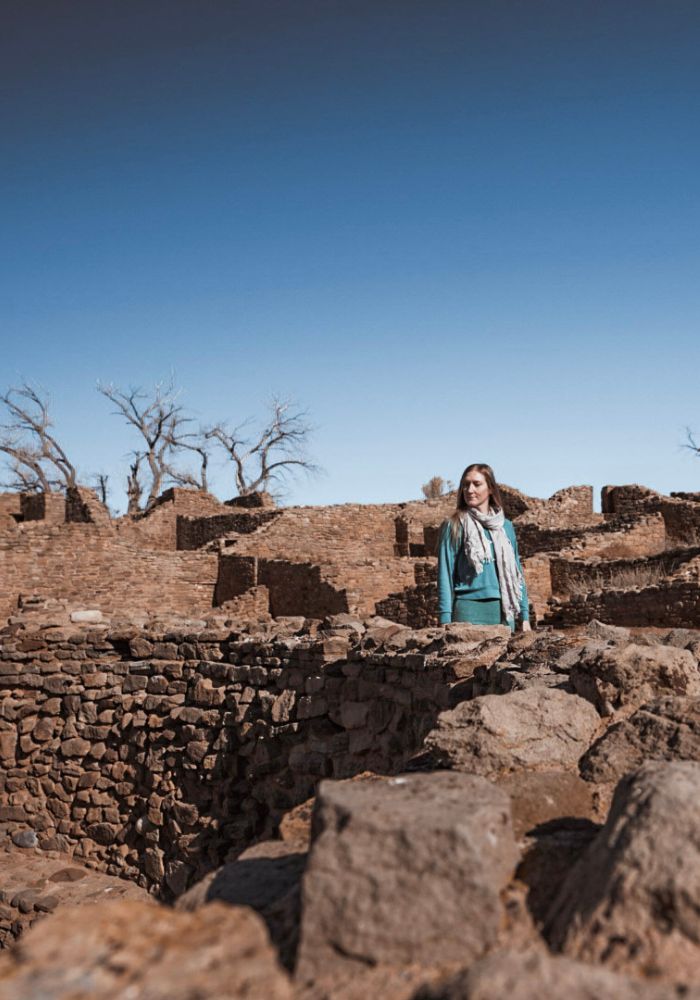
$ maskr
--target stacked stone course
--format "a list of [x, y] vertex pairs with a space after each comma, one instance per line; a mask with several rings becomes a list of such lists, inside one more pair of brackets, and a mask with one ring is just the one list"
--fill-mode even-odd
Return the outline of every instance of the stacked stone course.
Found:
[[[453, 661], [428, 652], [380, 649], [378, 639], [351, 644], [352, 629], [329, 635], [305, 634], [260, 638], [219, 626], [190, 631], [185, 628], [146, 632], [135, 628], [22, 627], [13, 624], [0, 633], [0, 753], [3, 769], [0, 785], [0, 823], [10, 836], [22, 830], [35, 830], [42, 848], [70, 853], [111, 874], [124, 874], [144, 885], [174, 893], [273, 824], [282, 812], [309, 796], [321, 777], [346, 777], [365, 770], [385, 772], [395, 769], [415, 750], [448, 700], [459, 675]], [[380, 623], [379, 635], [385, 637], [398, 627]]]

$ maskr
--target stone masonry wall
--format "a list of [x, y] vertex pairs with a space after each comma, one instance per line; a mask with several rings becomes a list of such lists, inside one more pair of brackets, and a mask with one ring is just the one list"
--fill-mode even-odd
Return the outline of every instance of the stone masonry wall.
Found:
[[143, 547], [114, 535], [111, 527], [81, 523], [49, 525], [42, 521], [29, 522], [13, 526], [12, 532], [0, 533], [0, 618], [6, 618], [15, 612], [19, 593], [51, 598], [58, 596], [76, 605], [106, 611], [156, 611], [162, 609], [192, 615], [202, 614], [212, 608], [218, 572], [217, 555], [195, 552], [161, 552]]
[[211, 494], [193, 489], [171, 488], [159, 496], [153, 508], [141, 515], [134, 517], [123, 517], [114, 522], [115, 529], [123, 538], [145, 547], [172, 551], [179, 547], [177, 540], [177, 522], [180, 517], [189, 518], [212, 517], [226, 512], [227, 507]]
[[249, 534], [258, 530], [261, 525], [279, 516], [282, 512], [276, 509], [238, 510], [234, 509], [227, 513], [200, 517], [178, 516], [176, 527], [176, 547], [180, 550], [195, 550], [203, 547], [213, 540], [220, 538], [231, 533]]
[[10, 516], [18, 519], [21, 515], [21, 502], [19, 493], [0, 493], [0, 516]]
[[573, 596], [569, 601], [554, 603], [544, 618], [544, 624], [556, 627], [588, 623], [594, 619], [611, 624], [631, 627], [700, 628], [700, 588], [697, 582], [678, 581], [665, 582], [635, 590], [611, 590]]
[[521, 557], [525, 558], [544, 552], [560, 552], [565, 549], [574, 549], [605, 558], [617, 558], [650, 555], [663, 551], [666, 546], [666, 532], [665, 523], [660, 513], [641, 514], [631, 513], [612, 516], [608, 519], [583, 529], [577, 526], [551, 528], [532, 523], [517, 521], [515, 525]]
[[459, 680], [459, 660], [408, 648], [391, 648], [391, 636], [400, 628], [380, 624], [361, 638], [350, 629], [339, 634], [254, 637], [217, 627], [194, 633], [175, 629], [147, 634], [137, 629], [7, 626], [0, 634], [0, 825], [11, 834], [21, 830], [35, 831], [40, 847], [66, 851], [111, 874], [125, 874], [146, 886], [174, 894], [222, 860], [232, 846], [242, 849], [253, 836], [272, 829], [282, 812], [309, 797], [320, 777], [347, 777], [368, 769], [380, 772], [400, 768], [450, 701], [450, 687]]
[[667, 578], [676, 575], [681, 568], [700, 554], [700, 548], [690, 548], [667, 552], [641, 559], [608, 560], [578, 560], [567, 558], [551, 557], [550, 564], [552, 591], [557, 596], [591, 592], [603, 589], [633, 589], [662, 582]]
[[671, 547], [700, 544], [700, 505], [696, 500], [662, 495], [646, 487], [635, 485], [617, 487], [609, 486], [602, 490], [602, 504], [604, 513], [625, 514], [647, 514], [657, 512], [662, 515], [665, 523], [668, 545]]
[[394, 557], [396, 553], [396, 531], [394, 510], [391, 506], [349, 504], [324, 507], [285, 508], [278, 516], [268, 521], [253, 535], [245, 535], [236, 540], [236, 554], [251, 554], [264, 558], [321, 563], [336, 563], [340, 561], [359, 561], [369, 558]]

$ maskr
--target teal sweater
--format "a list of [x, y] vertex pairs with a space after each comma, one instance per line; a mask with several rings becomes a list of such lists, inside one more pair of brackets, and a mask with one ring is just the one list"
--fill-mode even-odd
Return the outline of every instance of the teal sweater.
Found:
[[[495, 558], [484, 564], [481, 574], [472, 575], [464, 551], [462, 530], [456, 546], [452, 539], [450, 522], [446, 521], [442, 527], [438, 551], [438, 607], [440, 624], [452, 622], [453, 603], [456, 596], [475, 600], [500, 599], [500, 587], [496, 569]], [[511, 521], [505, 519], [504, 529], [513, 547], [518, 567], [522, 570], [515, 533]], [[521, 600], [521, 616], [524, 621], [529, 620], [529, 606], [526, 586], [523, 581]], [[489, 542], [493, 556], [493, 544], [490, 530], [484, 529]]]

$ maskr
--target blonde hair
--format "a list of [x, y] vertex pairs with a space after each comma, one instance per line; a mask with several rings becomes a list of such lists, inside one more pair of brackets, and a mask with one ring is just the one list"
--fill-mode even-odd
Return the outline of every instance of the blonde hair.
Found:
[[449, 519], [450, 529], [454, 545], [458, 543], [462, 526], [462, 514], [468, 507], [464, 494], [466, 476], [473, 471], [478, 471], [483, 475], [489, 490], [490, 506], [498, 510], [503, 510], [503, 499], [493, 470], [487, 463], [472, 463], [463, 471], [458, 488], [456, 509]]

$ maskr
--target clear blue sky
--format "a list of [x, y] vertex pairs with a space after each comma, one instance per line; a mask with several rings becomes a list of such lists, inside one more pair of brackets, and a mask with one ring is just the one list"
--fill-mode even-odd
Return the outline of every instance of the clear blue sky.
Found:
[[[659, 489], [700, 489], [700, 460], [681, 449], [686, 424], [700, 432], [699, 331], [700, 9], [696, 2], [538, 2], [271, 0], [5, 1], [1, 16], [1, 386], [26, 376], [51, 391], [59, 434], [83, 472], [109, 471], [118, 505], [125, 455], [136, 443], [93, 387], [97, 380], [149, 385], [174, 371], [189, 406], [204, 421], [260, 416], [270, 392], [287, 393], [308, 408], [317, 427], [311, 449], [326, 475], [294, 485], [290, 502], [394, 501], [416, 497], [431, 474], [455, 479], [468, 461], [488, 461], [503, 481], [540, 496], [572, 483], [642, 482]], [[223, 498], [234, 494], [222, 466], [215, 485]]]

